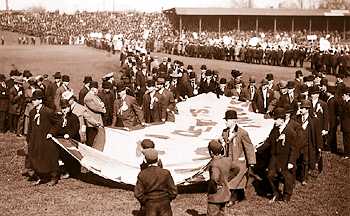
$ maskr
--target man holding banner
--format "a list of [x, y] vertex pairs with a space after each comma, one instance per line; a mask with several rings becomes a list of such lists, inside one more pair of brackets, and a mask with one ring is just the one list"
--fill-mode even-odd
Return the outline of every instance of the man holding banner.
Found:
[[227, 110], [224, 118], [226, 121], [227, 128], [223, 130], [222, 136], [220, 140], [225, 146], [225, 155], [228, 157], [238, 165], [240, 169], [238, 175], [229, 182], [229, 187], [231, 191], [231, 199], [227, 206], [229, 207], [233, 205], [237, 201], [243, 200], [245, 196], [244, 191], [247, 184], [247, 176], [248, 170], [256, 164], [256, 160], [255, 149], [250, 139], [248, 132], [241, 128], [237, 124], [237, 118], [238, 120], [237, 112], [233, 110]]

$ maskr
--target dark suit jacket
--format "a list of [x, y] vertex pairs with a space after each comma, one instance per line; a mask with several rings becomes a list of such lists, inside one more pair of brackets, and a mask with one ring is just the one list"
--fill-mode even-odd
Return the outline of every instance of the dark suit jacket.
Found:
[[160, 122], [161, 120], [161, 111], [160, 107], [159, 98], [161, 97], [157, 91], [154, 95], [155, 99], [156, 98], [154, 102], [153, 101], [152, 109], [150, 108], [151, 102], [151, 97], [149, 93], [145, 94], [143, 97], [143, 104], [142, 109], [144, 113], [144, 118], [146, 123]]
[[89, 91], [89, 88], [88, 90], [85, 86], [80, 90], [79, 95], [79, 100], [78, 100], [81, 105], [84, 105], [84, 99], [86, 95]]
[[66, 126], [63, 127], [63, 114], [55, 114], [57, 115], [56, 120], [50, 129], [49, 133], [51, 133], [54, 137], [58, 137], [61, 138], [66, 134], [68, 134], [70, 138], [74, 139], [75, 140], [80, 141], [80, 136], [79, 131], [80, 127], [79, 120], [77, 116], [71, 112], [68, 112], [66, 116], [67, 122]]
[[[329, 122], [328, 118], [329, 118], [327, 103], [319, 99], [317, 103], [316, 102], [316, 106], [311, 108], [311, 112], [319, 121], [320, 126], [321, 130], [328, 130], [328, 126]], [[316, 112], [318, 104], [320, 105], [322, 109], [320, 112], [320, 110]]]
[[201, 81], [199, 85], [199, 94], [203, 93], [207, 93], [211, 92], [216, 93], [217, 87], [217, 83], [215, 81], [211, 80], [209, 83], [209, 84], [205, 81]]
[[[268, 166], [269, 170], [284, 171], [288, 170], [287, 165], [289, 163], [295, 165], [297, 157], [297, 152], [294, 143], [296, 139], [297, 135], [293, 129], [288, 124], [280, 134], [278, 127], [274, 127], [271, 131], [268, 137], [265, 141], [261, 149], [270, 148], [270, 153], [271, 157]], [[284, 143], [279, 137], [284, 133], [285, 139]]]
[[121, 112], [121, 108], [124, 102], [120, 99], [115, 100], [114, 104], [113, 121], [112, 126], [123, 127], [131, 128], [141, 124], [144, 120], [144, 114], [141, 108], [134, 97], [127, 95], [125, 99], [125, 101], [127, 105], [127, 110]]
[[257, 92], [254, 99], [253, 98], [252, 104], [253, 102], [252, 107], [256, 107], [256, 110], [254, 110], [254, 113], [257, 109], [259, 113], [263, 113], [263, 114], [267, 112], [268, 110], [269, 105], [274, 99], [274, 92], [272, 90], [268, 89], [267, 92], [267, 101], [266, 108], [264, 108], [264, 100], [263, 95], [262, 88], [260, 87]]
[[157, 201], [168, 200], [170, 201], [176, 198], [177, 194], [177, 188], [169, 171], [165, 169], [161, 168], [157, 166], [150, 166], [140, 172], [138, 176], [136, 184], [134, 190], [134, 195], [137, 200], [143, 205], [150, 201]]
[[16, 87], [12, 87], [9, 91], [9, 107], [8, 111], [10, 114], [14, 114], [18, 115], [22, 113], [20, 112], [24, 112], [24, 93], [23, 89], [20, 88], [19, 90], [22, 91], [23, 94], [19, 96], [18, 93], [18, 91], [14, 88]]
[[7, 112], [9, 107], [9, 99], [8, 90], [6, 86], [4, 87], [3, 87], [0, 82], [0, 112], [5, 112], [3, 111]]
[[350, 132], [350, 102], [344, 102], [341, 108], [340, 116], [341, 124], [341, 130], [344, 132]]

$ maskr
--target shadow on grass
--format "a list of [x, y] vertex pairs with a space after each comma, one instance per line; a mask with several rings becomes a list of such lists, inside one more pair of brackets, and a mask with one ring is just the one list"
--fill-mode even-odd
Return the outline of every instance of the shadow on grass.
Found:
[[91, 172], [86, 172], [88, 173], [81, 173], [79, 176], [75, 177], [76, 179], [86, 183], [112, 188], [116, 189], [120, 189], [129, 191], [133, 191], [135, 186], [123, 183], [119, 183], [99, 176]]
[[188, 215], [195, 216], [206, 216], [206, 214], [198, 214], [200, 213], [196, 210], [192, 209], [187, 209], [186, 212]]

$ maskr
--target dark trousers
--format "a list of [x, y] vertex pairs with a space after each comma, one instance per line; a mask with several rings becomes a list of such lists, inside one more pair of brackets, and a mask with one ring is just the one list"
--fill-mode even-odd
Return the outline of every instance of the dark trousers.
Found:
[[87, 127], [86, 132], [86, 139], [87, 139], [86, 143], [88, 146], [92, 146], [94, 142], [96, 136], [98, 132], [98, 129], [94, 127]]
[[170, 200], [164, 199], [166, 200], [152, 200], [148, 201], [145, 205], [145, 216], [173, 216], [172, 211], [170, 203]]
[[289, 196], [289, 198], [292, 194], [294, 186], [294, 178], [291, 172], [292, 171], [287, 170], [277, 171], [279, 170], [272, 169], [268, 171], [268, 176], [267, 176], [272, 189], [274, 195], [279, 195], [281, 191], [279, 191], [279, 186], [278, 188], [279, 183], [283, 183], [284, 185], [283, 196]]
[[15, 114], [9, 114], [9, 130], [12, 132], [16, 132], [17, 128], [18, 118], [19, 120], [19, 115]]
[[344, 151], [344, 155], [349, 156], [350, 156], [350, 132], [343, 132], [343, 141]]
[[226, 207], [225, 208], [226, 203], [208, 203], [207, 210], [207, 216], [223, 216], [225, 215], [225, 211]]
[[303, 152], [301, 152], [297, 160], [296, 165], [297, 165], [296, 170], [296, 178], [301, 182], [307, 180], [308, 168], [308, 164], [305, 153]]
[[7, 112], [3, 111], [0, 111], [0, 133], [4, 133], [6, 130], [6, 118]]
[[327, 146], [325, 150], [329, 150], [333, 153], [337, 153], [338, 149], [337, 151], [337, 144], [336, 133], [337, 129], [336, 127], [334, 128], [330, 128], [330, 129], [328, 133], [326, 145]]
[[25, 117], [24, 113], [21, 113], [19, 116], [16, 129], [16, 134], [21, 135], [23, 135], [24, 125], [24, 121]]
[[71, 155], [61, 147], [59, 147], [59, 156], [63, 163], [64, 163], [63, 170], [69, 173], [69, 175], [75, 177], [79, 175], [81, 170], [81, 166], [79, 162]]

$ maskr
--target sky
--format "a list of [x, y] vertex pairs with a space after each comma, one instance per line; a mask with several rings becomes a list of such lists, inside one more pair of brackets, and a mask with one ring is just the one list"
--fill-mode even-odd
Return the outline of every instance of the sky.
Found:
[[[205, 1], [201, 0], [8, 0], [10, 9], [18, 10], [21, 9], [26, 9], [35, 6], [41, 6], [49, 10], [55, 10], [57, 9], [70, 12], [78, 10], [96, 11], [113, 10], [129, 10], [152, 11], [159, 11], [162, 9], [166, 9], [174, 7], [233, 7], [237, 6], [237, 2], [242, 4], [243, 0], [209, 0]], [[277, 7], [282, 2], [289, 4], [294, 3], [298, 5], [301, 0], [252, 0], [254, 7], [262, 8]], [[5, 0], [0, 0], [0, 10], [4, 10], [6, 7]], [[304, 0], [304, 5], [309, 5], [313, 1], [318, 1], [316, 0]]]

